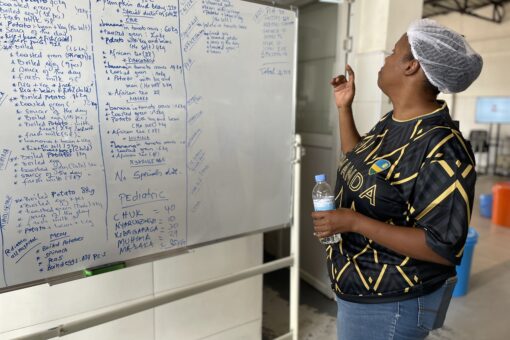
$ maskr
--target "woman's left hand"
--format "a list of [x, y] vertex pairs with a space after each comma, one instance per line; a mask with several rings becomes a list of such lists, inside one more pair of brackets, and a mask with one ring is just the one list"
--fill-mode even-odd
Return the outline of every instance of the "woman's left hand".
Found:
[[350, 209], [340, 208], [336, 210], [312, 212], [313, 223], [314, 227], [314, 235], [320, 238], [327, 237], [338, 233], [351, 232], [353, 231], [353, 227], [355, 223], [357, 213]]

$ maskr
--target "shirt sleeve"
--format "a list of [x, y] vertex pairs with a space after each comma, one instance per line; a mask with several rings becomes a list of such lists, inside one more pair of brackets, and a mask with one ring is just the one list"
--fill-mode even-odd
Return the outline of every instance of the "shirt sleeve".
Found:
[[425, 230], [427, 244], [439, 255], [455, 264], [460, 264], [467, 235], [473, 204], [476, 176], [473, 162], [467, 149], [458, 142], [455, 148], [445, 145], [430, 152], [418, 173], [414, 189], [409, 201], [410, 207], [410, 217], [414, 222], [416, 226]]

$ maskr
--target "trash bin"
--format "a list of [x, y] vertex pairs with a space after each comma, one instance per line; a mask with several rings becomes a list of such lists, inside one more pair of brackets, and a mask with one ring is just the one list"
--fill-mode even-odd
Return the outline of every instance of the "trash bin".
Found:
[[492, 216], [493, 195], [491, 194], [482, 194], [479, 196], [479, 200], [480, 214], [482, 217], [491, 218]]
[[506, 227], [510, 227], [510, 213], [509, 215], [510, 207], [510, 182], [501, 182], [493, 185], [492, 191], [493, 195], [492, 223], [501, 226]]
[[478, 233], [473, 227], [469, 227], [468, 234], [461, 263], [460, 265], [456, 266], [457, 276], [457, 282], [453, 292], [453, 297], [458, 297], [466, 295], [468, 288], [470, 272], [471, 267], [472, 263], [472, 259], [475, 246], [477, 242], [478, 237]]

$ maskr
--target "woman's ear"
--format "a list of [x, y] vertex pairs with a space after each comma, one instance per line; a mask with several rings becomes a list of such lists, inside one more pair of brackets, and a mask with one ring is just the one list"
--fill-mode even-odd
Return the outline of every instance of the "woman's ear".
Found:
[[419, 63], [418, 60], [414, 59], [412, 59], [406, 62], [404, 73], [406, 76], [410, 76], [416, 74], [420, 69], [421, 68]]

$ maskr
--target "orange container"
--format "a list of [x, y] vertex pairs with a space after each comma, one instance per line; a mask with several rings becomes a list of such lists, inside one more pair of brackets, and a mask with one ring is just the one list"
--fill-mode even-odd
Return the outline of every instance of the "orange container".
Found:
[[495, 224], [506, 227], [510, 227], [510, 182], [502, 182], [494, 185], [492, 189], [493, 193], [492, 221]]

